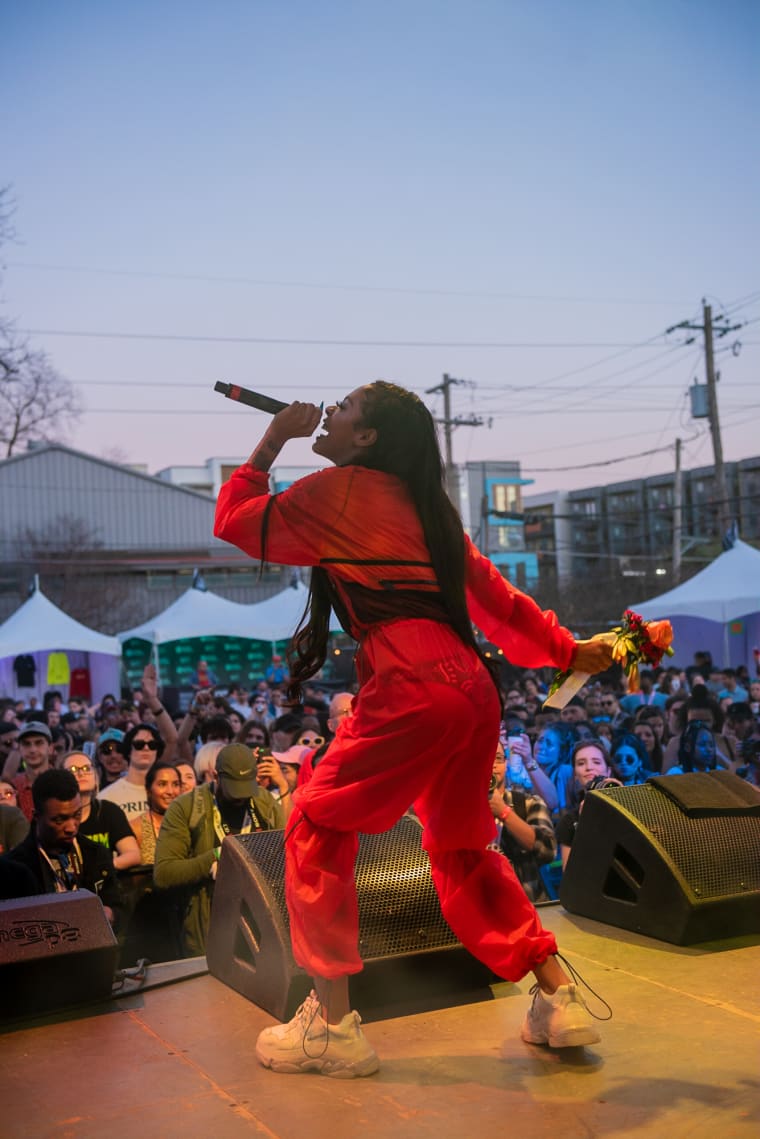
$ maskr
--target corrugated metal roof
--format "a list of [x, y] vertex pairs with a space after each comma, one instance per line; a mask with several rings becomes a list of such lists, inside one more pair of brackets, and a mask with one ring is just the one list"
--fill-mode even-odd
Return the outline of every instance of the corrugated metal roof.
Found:
[[0, 462], [0, 540], [7, 556], [25, 530], [31, 529], [40, 537], [54, 529], [57, 533], [72, 520], [80, 521], [96, 546], [108, 550], [154, 550], [222, 549], [212, 534], [215, 503], [206, 496], [57, 444], [50, 444]]

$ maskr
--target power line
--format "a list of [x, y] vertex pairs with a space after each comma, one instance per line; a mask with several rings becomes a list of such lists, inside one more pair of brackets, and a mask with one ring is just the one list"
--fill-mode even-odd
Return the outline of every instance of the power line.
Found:
[[99, 339], [118, 339], [202, 343], [265, 344], [285, 346], [432, 348], [521, 349], [558, 349], [619, 348], [632, 349], [646, 346], [641, 344], [628, 344], [612, 342], [516, 341], [444, 341], [364, 340], [320, 338], [218, 336], [210, 335], [108, 331], [24, 328], [17, 330], [24, 335], [36, 335]]
[[108, 269], [95, 267], [16, 261], [8, 261], [7, 267], [57, 272], [69, 272], [131, 278], [160, 279], [222, 284], [251, 285], [278, 288], [295, 288], [325, 291], [340, 291], [473, 298], [520, 301], [557, 302], [588, 304], [653, 305], [686, 305], [686, 301], [599, 297], [535, 294], [526, 294], [477, 290], [448, 290], [420, 287], [384, 286], [322, 282], [296, 281], [256, 278], [240, 275], [212, 275], [188, 273], [174, 273], [162, 271]]

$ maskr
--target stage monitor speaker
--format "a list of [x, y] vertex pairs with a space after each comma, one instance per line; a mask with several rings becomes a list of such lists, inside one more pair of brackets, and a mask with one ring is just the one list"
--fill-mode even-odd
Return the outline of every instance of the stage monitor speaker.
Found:
[[586, 796], [560, 889], [560, 902], [570, 912], [682, 946], [760, 932], [760, 796], [756, 789], [727, 771], [655, 777], [643, 785], [595, 790]]
[[[375, 835], [361, 835], [355, 873], [359, 907], [359, 948], [365, 969], [349, 979], [352, 1002], [371, 1020], [372, 1010], [382, 1008], [386, 1015], [489, 997], [488, 984], [497, 978], [462, 947], [443, 918], [430, 873], [428, 859], [421, 846], [421, 827], [416, 820], [406, 816], [390, 831]], [[284, 891], [284, 831], [269, 831], [229, 837], [224, 841], [214, 895], [206, 952], [210, 973], [280, 1020], [288, 1020], [311, 988], [311, 980], [293, 961]]]
[[5, 901], [0, 904], [0, 968], [2, 972], [2, 998], [0, 1002], [0, 1017], [7, 1019], [31, 1016], [76, 1004], [110, 999], [118, 952], [117, 943], [99, 898], [86, 890], [37, 896]]

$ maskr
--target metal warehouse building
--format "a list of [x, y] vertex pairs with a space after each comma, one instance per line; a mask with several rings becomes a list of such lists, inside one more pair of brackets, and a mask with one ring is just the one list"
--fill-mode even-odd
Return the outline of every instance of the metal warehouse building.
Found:
[[114, 632], [146, 619], [171, 603], [191, 584], [194, 569], [201, 569], [208, 587], [236, 602], [260, 601], [288, 584], [294, 571], [270, 566], [260, 579], [257, 565], [238, 551], [213, 537], [214, 500], [205, 495], [58, 444], [39, 444], [24, 453], [0, 462], [0, 622], [25, 599], [34, 573], [47, 596], [77, 619], [104, 632]]

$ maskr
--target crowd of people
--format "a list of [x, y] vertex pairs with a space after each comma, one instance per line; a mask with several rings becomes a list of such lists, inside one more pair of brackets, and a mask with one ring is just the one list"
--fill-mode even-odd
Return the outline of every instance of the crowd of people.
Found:
[[[241, 685], [198, 687], [185, 714], [163, 707], [152, 665], [128, 701], [108, 694], [94, 707], [49, 691], [40, 709], [9, 699], [0, 701], [0, 896], [6, 898], [83, 887], [99, 892], [108, 908], [129, 964], [142, 954], [157, 960], [204, 953], [221, 845], [227, 835], [285, 827], [292, 809], [291, 793], [311, 775], [343, 719], [351, 716], [353, 694], [308, 686], [298, 708], [287, 706], [287, 680], [278, 661], [278, 680], [263, 679], [250, 690]], [[591, 789], [645, 782], [650, 776], [725, 769], [760, 787], [760, 680], [741, 671], [713, 669], [700, 653], [692, 669], [642, 670], [640, 692], [626, 693], [610, 675], [594, 679], [560, 711], [543, 706], [550, 677], [539, 670], [513, 670], [505, 689], [502, 729], [489, 788], [484, 788], [494, 818], [492, 846], [508, 858], [531, 902], [556, 899], [559, 879], [569, 857], [585, 794]]]

